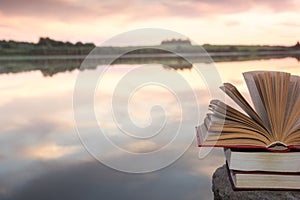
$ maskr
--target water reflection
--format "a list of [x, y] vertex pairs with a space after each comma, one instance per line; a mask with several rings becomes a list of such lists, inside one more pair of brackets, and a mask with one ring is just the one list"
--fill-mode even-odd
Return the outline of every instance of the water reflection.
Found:
[[[130, 199], [212, 199], [211, 184], [211, 176], [214, 170], [224, 162], [221, 150], [216, 150], [202, 161], [197, 158], [198, 151], [195, 141], [182, 157], [169, 167], [152, 173], [136, 175], [118, 172], [100, 164], [87, 153], [79, 141], [75, 131], [72, 112], [72, 95], [75, 80], [78, 70], [56, 74], [51, 77], [45, 77], [37, 71], [8, 74], [4, 73], [0, 75], [1, 84], [0, 115], [0, 199], [113, 199], [123, 198]], [[280, 70], [300, 75], [300, 66], [296, 59], [292, 58], [236, 62], [220, 62], [215, 64], [218, 69], [224, 82], [233, 82], [244, 94], [248, 94], [241, 74], [243, 71], [256, 70]], [[194, 76], [193, 69], [178, 71], [179, 74], [187, 78], [200, 96], [200, 105], [206, 106], [209, 100], [209, 95], [204, 91], [205, 86]], [[144, 152], [158, 147], [150, 143], [138, 143], [130, 144], [123, 141], [124, 147], [136, 152]], [[119, 66], [115, 65], [108, 78], [106, 84], [110, 86], [114, 79], [120, 74], [120, 70], [124, 70], [133, 67], [128, 65]], [[136, 110], [132, 111], [138, 123], [147, 123], [146, 118], [141, 118], [144, 109], [141, 105], [137, 105]], [[155, 88], [149, 88], [148, 92], [151, 96], [151, 89], [165, 97], [166, 104], [171, 98]], [[192, 133], [194, 125], [187, 121], [183, 128], [188, 133]], [[160, 73], [166, 76], [170, 72], [159, 65]], [[80, 124], [87, 128], [97, 127], [99, 124]], [[105, 109], [99, 108], [99, 114], [105, 117]], [[122, 159], [121, 155], [114, 155], [116, 159]], [[111, 123], [101, 124], [108, 127]], [[142, 97], [136, 97], [140, 103]], [[104, 96], [98, 98], [106, 101]], [[82, 103], [82, 110], [86, 106]], [[93, 73], [92, 70], [85, 73]], [[106, 87], [108, 91], [111, 87]]]
[[[81, 65], [86, 56], [82, 56], [23, 56], [1, 57], [0, 60], [0, 74], [7, 73], [16, 73], [32, 71], [40, 71], [45, 76], [52, 76], [58, 73], [73, 71], [80, 68]], [[116, 59], [111, 63], [111, 58], [116, 55], [104, 55], [100, 54], [93, 58], [93, 61], [90, 66], [85, 67], [89, 69], [96, 69], [100, 65], [121, 65], [126, 64], [130, 65], [143, 64], [162, 64], [167, 69], [183, 70], [192, 68], [192, 64], [202, 62], [210, 62], [210, 59], [203, 57], [203, 52], [195, 53], [185, 53], [181, 55], [175, 55], [174, 53], [166, 51], [156, 55], [141, 54], [136, 50], [124, 54], [120, 57]], [[253, 55], [248, 53], [244, 54], [237, 54], [229, 52], [219, 52], [215, 53], [209, 53], [214, 62], [222, 62], [247, 61], [286, 58], [293, 58], [299, 62], [300, 58], [299, 53], [291, 54], [273, 54], [269, 52], [271, 54]], [[184, 59], [188, 57], [188, 61]]]
[[[137, 175], [121, 173], [110, 169], [101, 165], [93, 160], [76, 162], [66, 161], [59, 161], [55, 160], [42, 162], [35, 162], [23, 172], [30, 176], [27, 180], [16, 186], [13, 191], [8, 188], [3, 188], [2, 199], [8, 198], [15, 199], [107, 199], [172, 199], [211, 199], [210, 188], [210, 172], [199, 171], [196, 167], [200, 164], [196, 157], [184, 156], [178, 162], [167, 169], [148, 174]], [[26, 179], [25, 175], [15, 174], [10, 174], [8, 182], [18, 177], [19, 180]], [[5, 186], [5, 181], [1, 178], [1, 185]], [[187, 153], [192, 154], [197, 153], [192, 150]], [[201, 167], [210, 167], [206, 164]], [[214, 160], [218, 160], [217, 154]]]

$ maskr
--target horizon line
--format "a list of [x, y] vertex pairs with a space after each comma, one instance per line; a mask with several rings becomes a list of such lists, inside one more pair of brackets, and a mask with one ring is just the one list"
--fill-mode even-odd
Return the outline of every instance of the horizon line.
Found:
[[[0, 41], [10, 42], [10, 41], [18, 43], [23, 43], [38, 44], [39, 40], [43, 38], [44, 39], [48, 38], [49, 39], [58, 42], [68, 43], [75, 44], [80, 42], [81, 43], [86, 44], [91, 43], [95, 45], [97, 47], [126, 47], [145, 46], [157, 46], [162, 45], [161, 43], [165, 40], [161, 40], [159, 44], [155, 43], [151, 44], [152, 45], [146, 44], [132, 44], [108, 45], [102, 46], [98, 44], [96, 43], [98, 42], [85, 42], [79, 41], [73, 42], [69, 40], [60, 40], [54, 39], [48, 36], [40, 36], [37, 42], [27, 41], [22, 40], [6, 39], [0, 39]], [[277, 47], [275, 46], [290, 47], [295, 45], [300, 42], [299, 41], [299, 40], [295, 42], [294, 41], [294, 45], [282, 44], [265, 44], [267, 43], [261, 44], [254, 43], [252, 44], [245, 44], [241, 43], [233, 44], [226, 43], [222, 44], [205, 42], [203, 44], [191, 43], [191, 46], [203, 46], [207, 45], [218, 46], [272, 46]], [[172, 40], [173, 39], [177, 40], [178, 39], [183, 39], [181, 38], [170, 38], [166, 40], [168, 40]], [[190, 41], [192, 41], [188, 39], [184, 39]]]

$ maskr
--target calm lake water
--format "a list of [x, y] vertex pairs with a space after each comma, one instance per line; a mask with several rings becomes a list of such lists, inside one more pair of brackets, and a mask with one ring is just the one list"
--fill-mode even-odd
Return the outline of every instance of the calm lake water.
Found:
[[[213, 91], [208, 90], [204, 80], [193, 68], [181, 70], [170, 69], [159, 64], [139, 65], [122, 64], [113, 66], [107, 69], [103, 66], [83, 71], [76, 70], [57, 73], [52, 76], [45, 76], [39, 71], [0, 74], [0, 114], [0, 199], [147, 199], [188, 199], [212, 199], [211, 180], [213, 172], [225, 163], [222, 149], [214, 149], [203, 159], [198, 158], [199, 149], [197, 147], [194, 128], [205, 113]], [[241, 72], [253, 70], [278, 70], [300, 75], [300, 63], [294, 58], [275, 59], [231, 62], [220, 62], [214, 64], [223, 82], [231, 82], [250, 100]], [[103, 76], [97, 80], [93, 98], [88, 100], [89, 85], [82, 81], [76, 88], [77, 94], [73, 100], [74, 87], [79, 74], [92, 76], [104, 71]], [[142, 169], [151, 172], [135, 174], [122, 172]], [[101, 136], [103, 132], [116, 147], [112, 148]], [[142, 163], [127, 155], [143, 155]], [[148, 152], [156, 152], [160, 156], [151, 156]], [[92, 102], [94, 118], [90, 119]], [[199, 106], [199, 113], [195, 113], [195, 106]], [[195, 63], [200, 67], [208, 67], [204, 64]], [[166, 146], [166, 151], [158, 152]], [[74, 112], [77, 118], [74, 122]], [[174, 140], [177, 136], [181, 140]]]

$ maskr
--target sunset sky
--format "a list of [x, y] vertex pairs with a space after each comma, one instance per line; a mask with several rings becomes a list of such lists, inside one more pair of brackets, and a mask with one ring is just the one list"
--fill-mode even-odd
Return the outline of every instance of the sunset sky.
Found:
[[172, 30], [185, 35], [199, 44], [207, 43], [214, 44], [265, 44], [294, 45], [300, 38], [300, 1], [296, 0], [242, 0], [183, 0], [179, 1], [165, 0], [155, 0], [151, 1], [143, 0], [126, 0], [122, 1], [114, 0], [107, 1], [101, 0], [87, 0], [83, 1], [77, 0], [0, 0], [0, 39], [37, 42], [40, 37], [50, 37], [57, 40], [76, 42], [76, 41], [93, 42], [99, 45], [113, 36], [121, 33], [139, 28], [160, 28]]

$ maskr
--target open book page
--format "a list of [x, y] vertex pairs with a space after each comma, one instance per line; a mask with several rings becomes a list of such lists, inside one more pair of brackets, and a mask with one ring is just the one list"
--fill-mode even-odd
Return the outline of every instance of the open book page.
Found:
[[[222, 132], [220, 135], [220, 132], [215, 132], [207, 130], [203, 123], [202, 125], [197, 128], [197, 133], [199, 140], [199, 146], [215, 146], [231, 148], [265, 148], [267, 144], [263, 141], [253, 136], [254, 132], [250, 131], [246, 131], [242, 129], [234, 129], [234, 128], [228, 132]], [[241, 131], [243, 132], [238, 132]]]
[[224, 85], [220, 87], [225, 93], [245, 111], [249, 116], [263, 127], [265, 127], [267, 130], [268, 128], [266, 125], [266, 124], [255, 111], [241, 94], [237, 89], [236, 87], [229, 83], [224, 83]]
[[234, 132], [238, 132], [243, 133], [247, 135], [249, 130], [253, 132], [253, 135], [251, 136], [254, 136], [263, 140], [267, 143], [269, 142], [269, 139], [264, 135], [259, 132], [254, 126], [250, 126], [246, 124], [242, 123], [232, 120], [227, 119], [225, 120], [218, 117], [210, 113], [211, 114], [208, 114], [204, 121], [205, 127], [211, 132], [228, 132], [226, 133]]
[[213, 112], [208, 114], [204, 121], [204, 124], [198, 128], [200, 141], [201, 141], [201, 146], [217, 145], [218, 146], [236, 146], [236, 148], [247, 145], [250, 146], [252, 143], [252, 146], [259, 146], [259, 148], [264, 148], [271, 142], [269, 136], [266, 132], [267, 131], [256, 122], [244, 114], [237, 110], [233, 108], [218, 100], [212, 100], [210, 104], [210, 110]]
[[278, 138], [279, 141], [283, 141], [287, 134], [286, 130], [284, 129], [285, 125], [285, 119], [291, 117], [286, 115], [287, 108], [287, 104], [289, 96], [290, 77], [290, 73], [278, 72], [276, 72], [276, 78], [275, 76], [275, 72], [271, 72], [272, 77], [278, 79], [276, 84], [275, 85], [275, 90], [273, 89], [274, 92], [276, 97], [276, 101], [273, 103], [274, 107], [273, 109], [275, 114], [272, 116], [275, 120], [277, 128]]
[[[291, 112], [297, 112], [292, 110], [290, 96], [296, 89], [297, 91], [297, 86], [291, 87], [290, 81], [291, 77], [290, 73], [271, 71], [255, 71], [253, 72], [248, 72], [244, 73], [244, 76], [255, 107], [258, 109], [263, 110], [263, 113], [259, 113], [263, 119], [268, 123], [270, 131], [274, 138], [274, 141], [284, 141], [289, 133], [289, 130], [292, 125], [290, 124], [295, 124], [295, 121], [290, 121]], [[255, 97], [255, 93], [258, 93], [259, 100], [252, 96], [253, 94]], [[292, 100], [295, 104], [296, 97]]]
[[292, 76], [291, 80], [291, 84], [289, 94], [291, 99], [289, 103], [289, 110], [291, 110], [289, 116], [290, 114], [290, 116], [286, 124], [286, 129], [288, 129], [289, 130], [287, 135], [285, 139], [285, 142], [292, 145], [300, 145], [300, 118], [300, 77], [298, 76]]
[[283, 132], [284, 122], [284, 118], [286, 107], [287, 102], [289, 85], [290, 75], [289, 73], [268, 71], [263, 73], [258, 73], [256, 78], [258, 87], [261, 92], [261, 99], [265, 108], [267, 115], [267, 119], [270, 124], [270, 129], [275, 141], [281, 141], [283, 136], [284, 136]]
[[254, 71], [250, 72], [244, 72], [243, 75], [249, 91], [250, 95], [256, 111], [264, 122], [265, 122], [268, 128], [270, 129], [270, 126], [268, 120], [266, 111], [263, 103], [261, 98], [261, 92], [258, 87], [257, 84], [257, 80], [254, 80], [258, 73], [259, 74], [263, 73], [263, 71]]
[[269, 138], [270, 142], [271, 140], [271, 136], [269, 132], [262, 126], [252, 119], [250, 118], [246, 115], [235, 109], [219, 100], [212, 100], [209, 106], [210, 110], [213, 114], [214, 116], [228, 120], [234, 121], [234, 122], [242, 124], [246, 126], [254, 128], [256, 131], [265, 136]]
[[288, 95], [289, 97], [287, 103], [285, 117], [284, 121], [285, 126], [284, 129], [286, 132], [286, 137], [292, 133], [293, 132], [292, 129], [300, 125], [300, 120], [300, 77], [296, 76], [291, 76], [290, 87], [289, 85]]

